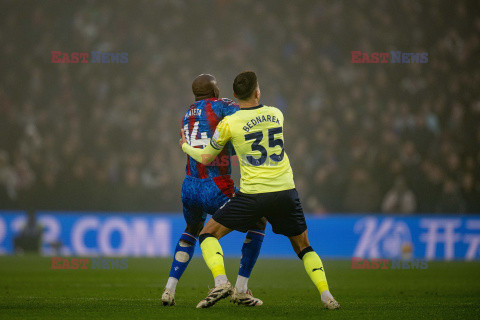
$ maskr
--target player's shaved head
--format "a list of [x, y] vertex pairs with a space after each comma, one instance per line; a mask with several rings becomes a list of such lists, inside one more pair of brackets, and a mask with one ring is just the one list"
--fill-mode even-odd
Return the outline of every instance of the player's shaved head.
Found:
[[209, 74], [201, 74], [195, 78], [192, 84], [192, 90], [196, 101], [204, 99], [213, 98], [218, 98], [219, 94], [219, 91], [215, 77]]

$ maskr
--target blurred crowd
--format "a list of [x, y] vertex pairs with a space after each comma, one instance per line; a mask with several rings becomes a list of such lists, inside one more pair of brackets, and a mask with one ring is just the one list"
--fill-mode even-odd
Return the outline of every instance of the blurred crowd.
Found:
[[[180, 188], [184, 175], [185, 156], [177, 145], [181, 117], [193, 100], [190, 84], [199, 73], [212, 73], [218, 78], [222, 97], [232, 97], [231, 85], [236, 74], [249, 68], [257, 72], [262, 92], [262, 103], [279, 107], [285, 113], [285, 147], [293, 167], [297, 187], [306, 212], [382, 212], [391, 213], [480, 212], [480, 37], [479, 5], [476, 1], [408, 0], [371, 2], [366, 0], [340, 1], [227, 1], [96, 1], [74, 2], [8, 0], [4, 2], [0, 16], [0, 209], [151, 211], [181, 211]], [[51, 64], [51, 50], [66, 52], [128, 52], [128, 64]], [[369, 52], [429, 52], [427, 64], [352, 64], [350, 51]]]

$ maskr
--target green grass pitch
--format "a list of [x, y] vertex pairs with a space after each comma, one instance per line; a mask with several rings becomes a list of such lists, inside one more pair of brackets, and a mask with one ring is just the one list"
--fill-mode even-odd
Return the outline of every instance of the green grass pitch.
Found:
[[[208, 293], [208, 287], [213, 285], [210, 273], [201, 258], [194, 258], [178, 285], [176, 296], [177, 307], [161, 307], [160, 298], [169, 273], [170, 259], [129, 258], [127, 270], [52, 270], [50, 258], [5, 256], [0, 258], [0, 319], [27, 319], [32, 318], [65, 319], [79, 318], [86, 319], [214, 319], [439, 319], [480, 319], [480, 262], [430, 262], [427, 270], [351, 270], [351, 261], [324, 261], [331, 290], [343, 308], [335, 311], [322, 309], [318, 293], [306, 274], [302, 264], [298, 259], [284, 260], [259, 259], [251, 277], [249, 284], [255, 295], [264, 300], [264, 306], [253, 308], [236, 306], [224, 299], [210, 309], [195, 309], [196, 304]], [[234, 284], [239, 263], [238, 259], [226, 259], [226, 267], [229, 278]]]

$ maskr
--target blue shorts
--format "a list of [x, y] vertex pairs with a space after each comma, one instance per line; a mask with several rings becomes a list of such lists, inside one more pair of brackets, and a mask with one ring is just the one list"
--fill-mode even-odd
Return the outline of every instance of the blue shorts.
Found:
[[207, 214], [213, 215], [215, 212], [231, 198], [235, 196], [236, 189], [233, 181], [229, 175], [226, 175], [212, 178], [202, 179], [192, 177], [187, 175], [183, 182], [181, 195], [183, 206], [183, 212], [185, 220], [188, 224], [196, 224], [206, 220]]

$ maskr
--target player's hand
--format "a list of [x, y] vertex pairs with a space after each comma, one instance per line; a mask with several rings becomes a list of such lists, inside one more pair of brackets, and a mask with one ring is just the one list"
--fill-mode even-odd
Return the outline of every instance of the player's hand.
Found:
[[180, 132], [180, 138], [179, 143], [181, 149], [184, 142], [185, 143], [187, 142], [185, 136], [184, 129], [181, 129]]

